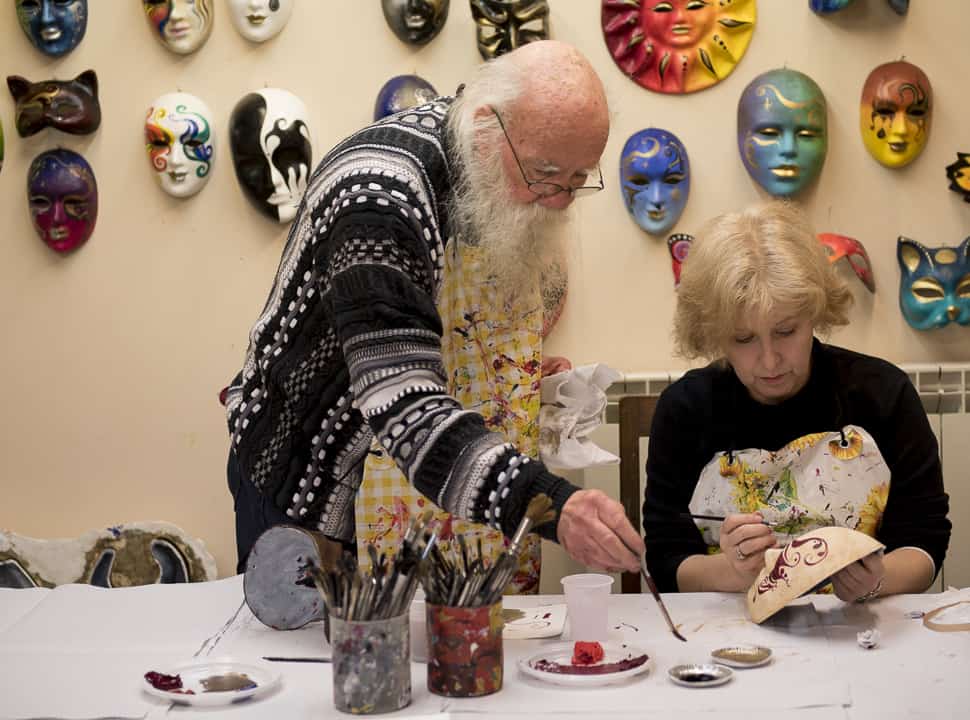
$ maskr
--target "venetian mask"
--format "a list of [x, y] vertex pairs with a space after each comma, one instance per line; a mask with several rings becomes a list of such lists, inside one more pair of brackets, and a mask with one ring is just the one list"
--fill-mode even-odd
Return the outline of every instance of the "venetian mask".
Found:
[[386, 22], [397, 37], [403, 42], [414, 45], [425, 45], [438, 34], [447, 20], [449, 8], [449, 0], [381, 0], [382, 9]]
[[607, 46], [617, 65], [638, 84], [653, 91], [668, 93], [689, 93], [707, 88], [721, 81], [731, 73], [746, 51], [755, 25], [756, 15], [756, 0], [737, 0], [727, 3], [720, 0], [643, 0], [639, 2], [624, 0], [602, 0], [601, 22]]
[[50, 80], [34, 83], [20, 76], [9, 76], [6, 81], [16, 104], [16, 127], [21, 137], [32, 136], [46, 127], [51, 127], [76, 135], [92, 133], [99, 127], [101, 118], [97, 78], [94, 70], [89, 70], [68, 81]]
[[918, 330], [926, 330], [942, 327], [953, 321], [963, 325], [970, 325], [970, 236], [957, 247], [928, 248], [917, 242], [901, 236], [897, 244], [897, 257], [901, 271], [900, 292], [899, 298], [901, 311], [909, 325]]
[[211, 174], [215, 142], [212, 135], [211, 112], [204, 102], [191, 94], [177, 92], [160, 96], [152, 104], [146, 116], [145, 129], [146, 147], [153, 168], [162, 190], [175, 197], [184, 198], [198, 193], [208, 181]]
[[212, 30], [213, 22], [212, 0], [141, 0], [149, 22], [157, 34], [159, 40], [170, 50], [179, 54], [189, 54], [199, 49], [207, 40]]
[[36, 231], [43, 241], [56, 252], [65, 253], [75, 249], [84, 243], [92, 233], [96, 222], [98, 205], [98, 192], [93, 170], [84, 158], [75, 152], [64, 149], [54, 149], [42, 153], [34, 159], [28, 170], [27, 191], [32, 221]]
[[882, 165], [892, 168], [902, 167], [910, 163], [920, 154], [927, 143], [932, 112], [932, 89], [925, 73], [916, 66], [904, 61], [896, 61], [880, 65], [871, 72], [863, 87], [860, 110], [860, 128], [866, 149]]
[[311, 169], [311, 142], [307, 121], [307, 111], [302, 101], [289, 91], [269, 87], [244, 96], [235, 106], [230, 117], [230, 140], [236, 176], [249, 200], [262, 212], [278, 222], [289, 222], [295, 215], [306, 188]]
[[865, 249], [861, 242], [853, 238], [841, 235], [829, 233], [820, 233], [817, 238], [825, 247], [829, 262], [833, 264], [845, 256], [853, 271], [871, 293], [875, 293], [875, 285], [871, 262]]
[[805, 74], [789, 69], [776, 69], [757, 76], [743, 91], [738, 107], [738, 144], [743, 163], [750, 176], [770, 194], [776, 196], [795, 195], [809, 185], [818, 175], [823, 165], [827, 149], [827, 122], [825, 97], [816, 83]]
[[34, 46], [47, 55], [55, 57], [63, 56], [75, 48], [82, 40], [86, 32], [88, 4], [86, 0], [16, 0], [16, 9], [19, 22], [26, 35]]
[[690, 188], [690, 171], [686, 149], [677, 137], [667, 131], [650, 127], [631, 136], [624, 146], [621, 157], [620, 182], [624, 201], [628, 211], [640, 227], [648, 233], [658, 235], [667, 232], [679, 219], [686, 205]]
[[[946, 171], [947, 177], [950, 181], [949, 189], [962, 195], [966, 202], [970, 203], [970, 153], [957, 152], [958, 157], [957, 161], [947, 166]], [[0, 136], [0, 159], [2, 159], [2, 136]]]
[[840, 11], [847, 7], [854, 0], [809, 0], [810, 9], [817, 14], [828, 14]]
[[228, 0], [230, 18], [238, 32], [246, 39], [253, 42], [264, 42], [280, 33], [289, 20], [293, 10], [294, 0]]
[[691, 244], [695, 238], [692, 235], [684, 233], [677, 233], [670, 235], [667, 239], [667, 245], [672, 261], [672, 266], [675, 282], [675, 288], [679, 285], [682, 266], [687, 257]]
[[476, 23], [477, 43], [482, 58], [486, 60], [492, 59], [533, 41], [549, 39], [549, 9], [546, 0], [470, 0], [472, 15]]
[[438, 94], [432, 85], [422, 78], [416, 75], [399, 75], [392, 78], [386, 82], [379, 92], [374, 107], [374, 121], [409, 108], [429, 102], [436, 98]]

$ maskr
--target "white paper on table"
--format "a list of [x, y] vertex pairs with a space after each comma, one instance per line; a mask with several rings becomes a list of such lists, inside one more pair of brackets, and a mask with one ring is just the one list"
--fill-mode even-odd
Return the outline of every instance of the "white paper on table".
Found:
[[583, 366], [542, 378], [540, 388], [539, 436], [540, 458], [550, 468], [559, 470], [578, 469], [619, 462], [619, 458], [594, 444], [589, 437], [590, 433], [601, 424], [607, 402], [606, 389], [623, 375], [602, 363]]
[[48, 595], [50, 590], [46, 588], [0, 588], [0, 634], [17, 623]]
[[331, 651], [326, 639], [323, 621], [312, 622], [301, 628], [290, 630], [279, 630], [266, 626], [254, 616], [248, 606], [244, 605], [234, 619], [232, 623], [208, 652], [209, 655], [229, 655], [243, 659], [256, 660], [265, 656], [294, 657], [331, 657]]
[[9, 651], [16, 650], [67, 652], [100, 652], [107, 655], [118, 651], [175, 652], [183, 659], [190, 658], [199, 650], [205, 640], [219, 631], [243, 601], [242, 575], [227, 579], [201, 583], [158, 585], [108, 589], [76, 584], [60, 586], [52, 590], [14, 625], [0, 634], [0, 648]]

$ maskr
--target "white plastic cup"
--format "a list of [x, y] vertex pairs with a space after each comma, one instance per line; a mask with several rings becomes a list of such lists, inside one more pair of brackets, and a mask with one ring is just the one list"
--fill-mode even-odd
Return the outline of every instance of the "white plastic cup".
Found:
[[411, 657], [413, 662], [424, 663], [428, 661], [428, 645], [425, 596], [422, 588], [418, 587], [409, 609]]
[[609, 575], [590, 573], [569, 575], [561, 579], [567, 606], [571, 641], [602, 641], [608, 639], [608, 599], [614, 579]]

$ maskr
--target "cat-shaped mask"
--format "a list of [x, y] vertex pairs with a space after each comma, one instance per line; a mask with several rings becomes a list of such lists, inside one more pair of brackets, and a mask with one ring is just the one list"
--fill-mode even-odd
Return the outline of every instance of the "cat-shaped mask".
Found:
[[98, 96], [98, 83], [95, 71], [87, 70], [71, 80], [61, 81], [52, 79], [34, 83], [21, 76], [7, 76], [7, 84], [16, 104], [16, 127], [21, 137], [27, 137], [35, 134], [46, 127], [53, 127], [68, 133], [77, 135], [93, 133], [100, 126], [101, 112]]
[[952, 321], [963, 325], [970, 325], [970, 236], [957, 247], [928, 248], [913, 240], [900, 236], [897, 245], [897, 257], [901, 271], [900, 292], [900, 308], [907, 321], [914, 329], [925, 330], [942, 327]]

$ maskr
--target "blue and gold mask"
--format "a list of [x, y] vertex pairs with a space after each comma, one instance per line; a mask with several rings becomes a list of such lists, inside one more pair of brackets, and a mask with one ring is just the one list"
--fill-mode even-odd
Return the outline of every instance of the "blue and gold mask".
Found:
[[54, 57], [63, 56], [75, 48], [81, 41], [85, 35], [88, 11], [87, 0], [16, 0], [16, 9], [19, 23], [32, 44], [45, 54]]
[[970, 325], [970, 236], [957, 247], [928, 248], [917, 242], [901, 236], [897, 245], [897, 257], [901, 271], [900, 294], [900, 308], [907, 322], [915, 329], [925, 330], [941, 327], [953, 321], [963, 325]]
[[629, 212], [640, 227], [648, 233], [656, 235], [664, 234], [677, 223], [687, 203], [690, 187], [690, 174], [688, 157], [684, 146], [678, 138], [670, 132], [656, 128], [649, 128], [636, 133], [629, 138], [624, 147], [621, 156], [620, 179], [624, 202]]
[[752, 178], [773, 196], [792, 196], [807, 187], [821, 171], [827, 151], [827, 131], [826, 100], [819, 86], [808, 76], [792, 69], [777, 69], [758, 75], [744, 90], [738, 104], [737, 134], [739, 150], [745, 167]]

